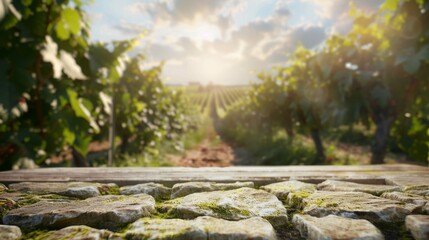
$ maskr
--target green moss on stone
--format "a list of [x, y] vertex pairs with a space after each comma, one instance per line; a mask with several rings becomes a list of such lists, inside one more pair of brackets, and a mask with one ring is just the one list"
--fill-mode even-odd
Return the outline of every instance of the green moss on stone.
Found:
[[1, 217], [5, 215], [11, 210], [17, 207], [18, 207], [15, 201], [14, 201], [10, 199], [4, 198], [0, 198], [0, 217]]
[[197, 206], [203, 209], [208, 209], [212, 211], [220, 216], [227, 218], [233, 217], [237, 215], [246, 216], [246, 217], [251, 215], [250, 211], [243, 209], [239, 209], [231, 207], [226, 207], [218, 205], [214, 203], [200, 203], [202, 204], [198, 204]]
[[23, 198], [19, 200], [19, 205], [20, 207], [34, 204], [40, 201], [40, 198], [36, 195], [30, 194], [26, 194], [21, 197]]
[[47, 230], [39, 230], [41, 229], [35, 230], [34, 229], [26, 232], [23, 232], [21, 239], [25, 239], [40, 240], [44, 239], [50, 236], [49, 231]]
[[294, 192], [293, 195], [298, 197], [305, 198], [309, 197], [312, 193], [303, 191], [301, 192]]
[[119, 187], [115, 186], [112, 186], [104, 185], [99, 187], [98, 188], [98, 189], [101, 195], [120, 195], [120, 192]]
[[77, 200], [76, 201], [80, 200], [79, 198], [69, 197], [56, 194], [49, 194], [40, 196], [42, 198], [40, 199], [55, 200], [69, 200], [73, 201]]

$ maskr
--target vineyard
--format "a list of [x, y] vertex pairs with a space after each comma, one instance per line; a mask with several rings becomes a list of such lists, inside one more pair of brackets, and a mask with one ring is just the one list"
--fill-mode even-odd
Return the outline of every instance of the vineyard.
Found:
[[190, 103], [198, 109], [200, 113], [204, 114], [215, 113], [219, 117], [224, 117], [226, 113], [230, 108], [234, 104], [240, 101], [244, 97], [245, 97], [249, 88], [248, 86], [209, 86], [205, 87], [201, 87], [197, 88], [193, 87], [185, 87], [184, 92], [189, 99]]
[[[367, 15], [352, 6], [350, 14], [354, 21], [350, 33], [343, 35], [330, 35], [318, 49], [309, 49], [299, 45], [288, 56], [288, 60], [258, 74], [258, 80], [249, 85], [233, 86], [210, 85], [168, 86], [163, 80], [164, 64], [151, 65], [145, 55], [134, 54], [141, 39], [105, 42], [90, 41], [91, 24], [84, 9], [87, 2], [69, 0], [65, 1], [18, 1], [0, 5], [0, 77], [2, 84], [0, 91], [0, 169], [19, 168], [23, 159], [36, 165], [49, 166], [52, 162], [69, 166], [159, 166], [167, 155], [184, 155], [198, 147], [205, 153], [213, 146], [222, 145], [229, 153], [229, 158], [257, 159], [249, 164], [313, 164], [384, 163], [389, 153], [400, 155], [407, 161], [426, 163], [429, 159], [429, 86], [428, 82], [429, 46], [429, 2], [387, 0], [375, 15]], [[367, 160], [345, 160], [339, 149], [371, 154]]]

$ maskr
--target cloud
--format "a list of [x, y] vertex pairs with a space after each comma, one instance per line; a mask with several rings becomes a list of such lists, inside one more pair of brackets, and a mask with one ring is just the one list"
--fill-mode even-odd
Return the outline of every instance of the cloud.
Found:
[[[168, 82], [185, 84], [190, 81], [216, 82], [226, 84], [237, 84], [255, 80], [256, 72], [286, 61], [286, 54], [292, 52], [298, 44], [302, 44], [306, 47], [312, 48], [323, 42], [326, 37], [326, 31], [323, 27], [309, 24], [291, 27], [288, 24], [293, 13], [285, 6], [278, 6], [273, 9], [272, 14], [265, 18], [256, 18], [238, 27], [233, 24], [233, 15], [242, 11], [247, 1], [237, 0], [175, 0], [170, 2], [158, 1], [144, 5], [138, 4], [133, 7], [140, 12], [148, 15], [153, 23], [152, 35], [148, 40], [148, 48], [149, 61], [153, 62], [166, 60], [165, 75], [170, 78]], [[210, 26], [216, 26], [221, 33], [217, 38], [199, 39], [197, 35], [201, 32], [208, 34]], [[140, 31], [145, 28], [140, 25], [130, 25], [122, 24], [116, 27], [124, 32]], [[188, 31], [192, 29], [189, 35], [182, 36], [178, 33], [172, 35], [171, 31]], [[167, 41], [159, 35], [169, 36], [175, 35]], [[200, 24], [201, 28], [193, 25]]]
[[309, 3], [315, 6], [317, 10], [315, 11], [322, 17], [328, 19], [337, 19], [349, 14], [348, 13], [351, 1], [358, 8], [368, 13], [371, 13], [377, 10], [384, 0], [327, 0], [323, 1], [317, 0], [299, 0], [303, 2]]
[[161, 0], [149, 3], [137, 3], [133, 4], [128, 7], [129, 11], [135, 13], [139, 12], [148, 16], [156, 27], [164, 26], [193, 25], [199, 24], [203, 22], [218, 25], [223, 32], [228, 28], [231, 21], [230, 17], [243, 9], [245, 2], [244, 0], [177, 0], [167, 1]]
[[134, 36], [138, 34], [147, 32], [149, 29], [148, 27], [140, 24], [135, 24], [126, 22], [122, 22], [118, 25], [114, 26], [114, 28], [121, 32], [125, 34], [132, 35]]
[[[153, 62], [166, 61], [164, 76], [169, 78], [168, 82], [185, 84], [190, 81], [201, 81], [208, 82], [213, 81], [226, 84], [238, 84], [256, 80], [256, 72], [284, 63], [287, 59], [287, 53], [291, 53], [300, 43], [307, 48], [316, 48], [321, 45], [332, 31], [343, 33], [349, 32], [352, 21], [348, 15], [349, 7], [349, 0], [300, 0], [299, 2], [313, 5], [314, 11], [318, 16], [319, 22], [309, 22], [290, 24], [292, 17], [304, 17], [292, 11], [288, 4], [298, 0], [286, 0], [278, 1], [270, 11], [270, 15], [263, 17], [255, 17], [238, 25], [235, 20], [246, 13], [246, 5], [253, 3], [247, 0], [154, 0], [149, 3], [136, 3], [129, 6], [128, 10], [136, 14], [144, 15], [149, 20], [140, 24], [120, 23], [115, 28], [125, 34], [141, 33], [147, 26], [151, 27], [150, 33], [146, 41], [147, 45], [148, 61]], [[380, 0], [354, 0], [357, 7], [369, 12], [374, 11], [384, 1]], [[276, 0], [263, 0], [267, 2]]]
[[315, 47], [319, 44], [323, 42], [326, 38], [327, 37], [325, 28], [321, 26], [315, 26], [310, 25], [308, 26], [304, 25], [304, 26], [297, 27], [291, 30], [288, 34], [289, 35], [288, 39], [290, 39], [292, 45], [302, 44], [305, 47], [310, 49]]

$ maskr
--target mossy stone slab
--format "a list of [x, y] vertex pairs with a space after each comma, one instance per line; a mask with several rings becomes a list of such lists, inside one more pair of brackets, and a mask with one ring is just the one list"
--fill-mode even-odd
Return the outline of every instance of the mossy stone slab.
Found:
[[261, 217], [266, 219], [276, 226], [287, 224], [287, 212], [281, 201], [280, 201], [273, 195], [264, 191], [251, 188], [242, 188], [234, 190], [195, 193], [184, 197], [168, 201], [160, 206], [160, 210], [170, 215], [178, 218], [189, 219], [195, 218], [199, 216], [210, 216], [230, 220], [239, 220], [254, 217]]
[[354, 218], [359, 218], [369, 220], [370, 222], [391, 223], [404, 221], [406, 216], [417, 210], [419, 206], [412, 204], [405, 204], [398, 201], [378, 197], [370, 194], [359, 192], [342, 192], [318, 191], [303, 200], [305, 205], [303, 212], [306, 214], [318, 217], [326, 216], [331, 214]]
[[237, 189], [245, 187], [251, 188], [255, 187], [253, 182], [243, 182], [227, 183], [205, 182], [187, 182], [185, 183], [179, 183], [174, 185], [172, 189], [171, 198], [172, 199], [185, 196], [193, 193], [204, 192], [217, 191], [221, 191]]
[[386, 184], [399, 186], [401, 187], [403, 191], [414, 191], [412, 190], [428, 191], [429, 189], [429, 176], [427, 175], [422, 176], [416, 175], [407, 175], [405, 176], [386, 176], [385, 178]]
[[10, 184], [8, 189], [15, 191], [32, 194], [55, 194], [83, 199], [94, 197], [102, 195], [106, 195], [114, 193], [119, 193], [117, 184], [102, 184], [98, 183], [78, 182], [55, 182], [51, 183], [47, 182], [20, 182], [22, 183]]
[[140, 184], [136, 185], [128, 186], [121, 187], [119, 190], [121, 195], [132, 195], [144, 193], [152, 196], [156, 199], [158, 199], [165, 200], [170, 199], [171, 192], [171, 188], [169, 188], [161, 184], [153, 183], [143, 183], [145, 184]]
[[314, 217], [307, 215], [297, 215], [299, 214], [293, 216], [293, 223], [300, 232], [301, 236], [309, 240], [343, 239], [370, 240], [384, 240], [384, 237], [380, 230], [368, 221], [364, 220], [350, 219], [333, 215], [320, 218]]
[[383, 185], [361, 184], [357, 183], [342, 181], [331, 180], [327, 180], [317, 185], [319, 186], [316, 187], [320, 190], [327, 191], [331, 191], [354, 192], [363, 192], [379, 196], [385, 192], [401, 191], [401, 187], [397, 186], [387, 185]]
[[21, 239], [22, 233], [19, 227], [16, 226], [0, 225], [0, 239], [3, 240], [16, 240]]
[[50, 228], [60, 228], [72, 225], [85, 225], [93, 227], [108, 228], [114, 228], [134, 221], [142, 217], [149, 216], [155, 212], [155, 201], [153, 197], [145, 194], [139, 194], [141, 195], [123, 196], [108, 195], [91, 198], [85, 200], [70, 202], [52, 202], [42, 201], [10, 211], [7, 215], [3, 216], [3, 223], [10, 225], [16, 225], [25, 228], [33, 228], [37, 227]]
[[102, 230], [96, 229], [86, 226], [80, 225], [82, 226], [72, 226], [68, 227], [55, 231], [50, 231], [46, 233], [41, 234], [33, 239], [36, 240], [56, 240], [60, 239], [75, 240], [107, 240], [112, 238], [113, 233], [107, 230]]
[[429, 238], [429, 215], [411, 215], [406, 217], [406, 228], [412, 233], [413, 237], [417, 240], [428, 240]]
[[414, 204], [419, 206], [423, 206], [427, 204], [429, 200], [429, 197], [426, 197], [418, 195], [405, 192], [386, 192], [381, 195], [381, 197], [393, 200], [396, 200], [405, 203], [409, 203]]
[[223, 239], [234, 240], [246, 240], [250, 239], [267, 240], [275, 240], [277, 239], [275, 230], [267, 220], [259, 217], [236, 221], [231, 221], [204, 216], [205, 217], [199, 217], [193, 220], [171, 219], [142, 219], [132, 224], [125, 234], [125, 239], [166, 240], [166, 239], [185, 240], [193, 240], [208, 239], [219, 240]]
[[312, 193], [317, 190], [316, 189], [316, 185], [294, 180], [289, 180], [291, 181], [287, 181], [276, 183], [275, 183], [260, 187], [260, 189], [264, 190], [275, 195], [280, 199], [282, 200], [286, 200], [289, 194], [298, 192], [299, 193]]

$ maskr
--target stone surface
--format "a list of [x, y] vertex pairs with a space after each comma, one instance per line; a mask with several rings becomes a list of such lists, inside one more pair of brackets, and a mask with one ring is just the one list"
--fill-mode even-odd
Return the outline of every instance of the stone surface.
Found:
[[422, 212], [426, 214], [429, 214], [429, 202], [422, 208]]
[[113, 192], [117, 193], [118, 188], [116, 184], [103, 184], [97, 183], [77, 182], [51, 183], [47, 183], [21, 182], [23, 183], [10, 184], [9, 187], [10, 190], [33, 194], [47, 194], [51, 193], [70, 197], [74, 197], [84, 199], [101, 195], [105, 195], [110, 194]]
[[421, 190], [429, 190], [429, 177], [428, 175], [422, 176], [408, 175], [406, 176], [388, 176], [385, 178], [386, 184], [393, 185], [401, 186], [402, 190], [404, 191]]
[[422, 196], [429, 197], [429, 188], [426, 190], [411, 190], [405, 191], [408, 193]]
[[8, 188], [4, 185], [0, 183], [0, 193], [2, 193], [6, 191], [7, 189]]
[[3, 240], [16, 240], [21, 238], [22, 234], [20, 228], [16, 226], [0, 225], [0, 239]]
[[427, 215], [410, 215], [406, 217], [406, 226], [408, 230], [410, 230], [413, 236], [416, 240], [428, 240], [429, 238], [429, 216]]
[[225, 183], [203, 182], [186, 182], [188, 183], [183, 183], [175, 184], [172, 189], [171, 198], [172, 199], [185, 196], [193, 193], [204, 192], [217, 191], [221, 191], [237, 189], [245, 187], [253, 188], [255, 183], [251, 182], [245, 182]]
[[400, 191], [401, 187], [397, 186], [387, 185], [380, 185], [362, 184], [350, 182], [342, 181], [331, 180], [327, 180], [317, 185], [319, 186], [316, 187], [320, 190], [327, 191], [331, 191], [354, 192], [363, 192], [379, 196], [383, 193], [386, 192]]
[[69, 240], [108, 240], [114, 234], [107, 230], [102, 230], [96, 229], [86, 226], [70, 226], [56, 231], [52, 231], [39, 235], [37, 239], [50, 240], [66, 239]]
[[393, 200], [396, 200], [405, 203], [409, 203], [414, 204], [419, 206], [423, 206], [427, 204], [429, 200], [429, 197], [426, 197], [409, 193], [399, 192], [386, 192], [381, 195], [381, 197]]
[[197, 225], [195, 223], [193, 220], [191, 221], [179, 219], [140, 219], [132, 224], [126, 232], [124, 237], [127, 239], [177, 239], [179, 240], [206, 239], [206, 233], [204, 229]]
[[378, 240], [384, 240], [384, 237], [380, 231], [367, 220], [362, 220], [350, 219], [333, 215], [320, 218], [314, 217], [307, 215], [294, 215], [293, 219], [293, 223], [304, 238], [311, 240], [340, 239]]
[[79, 200], [78, 198], [75, 198], [63, 196], [55, 194], [45, 194], [41, 195], [29, 194], [17, 192], [10, 192], [6, 193], [0, 194], [0, 199], [9, 199], [14, 201], [20, 207], [33, 204], [39, 202], [39, 201], [58, 202], [69, 202]]
[[303, 212], [309, 215], [320, 217], [326, 216], [332, 214], [347, 217], [366, 219], [374, 223], [377, 222], [382, 223], [399, 222], [403, 222], [406, 215], [410, 214], [418, 208], [418, 205], [404, 204], [398, 201], [377, 197], [370, 194], [359, 192], [342, 192], [318, 191], [303, 200], [305, 205]]
[[193, 220], [169, 219], [142, 219], [132, 224], [128, 231], [124, 234], [126, 239], [167, 239], [186, 240], [215, 239], [242, 240], [254, 239], [263, 240], [273, 240], [277, 239], [276, 234], [274, 229], [268, 221], [262, 218], [256, 217], [238, 221], [229, 221], [221, 219], [217, 219], [212, 217], [199, 217]]
[[144, 193], [152, 196], [156, 199], [170, 199], [171, 192], [171, 188], [165, 187], [165, 186], [161, 184], [151, 183], [144, 183], [146, 184], [141, 184], [130, 186], [125, 186], [120, 188], [120, 194], [125, 195], [132, 195]]
[[191, 194], [184, 197], [165, 202], [160, 208], [160, 210], [168, 213], [168, 214], [178, 218], [191, 219], [200, 216], [209, 216], [231, 220], [239, 220], [254, 217], [261, 217], [266, 219], [271, 222], [274, 226], [279, 226], [287, 223], [287, 214], [286, 210], [280, 201], [275, 196], [264, 191], [251, 188], [241, 188], [234, 190], [222, 191], [206, 192]]
[[260, 187], [260, 189], [264, 190], [275, 195], [281, 200], [286, 200], [289, 194], [292, 193], [301, 193], [305, 194], [312, 193], [316, 190], [316, 186], [313, 184], [306, 183], [294, 180], [289, 180], [291, 181], [287, 181], [276, 183], [275, 183]]
[[112, 228], [132, 222], [139, 218], [148, 216], [155, 212], [155, 201], [153, 197], [144, 194], [129, 196], [115, 196], [111, 195], [95, 197], [80, 201], [68, 202], [53, 202], [41, 201], [37, 203], [17, 209], [11, 211], [3, 217], [3, 223], [10, 225], [16, 225], [25, 228], [41, 227], [56, 228], [65, 227], [71, 225], [86, 225], [94, 227], [108, 228]]

